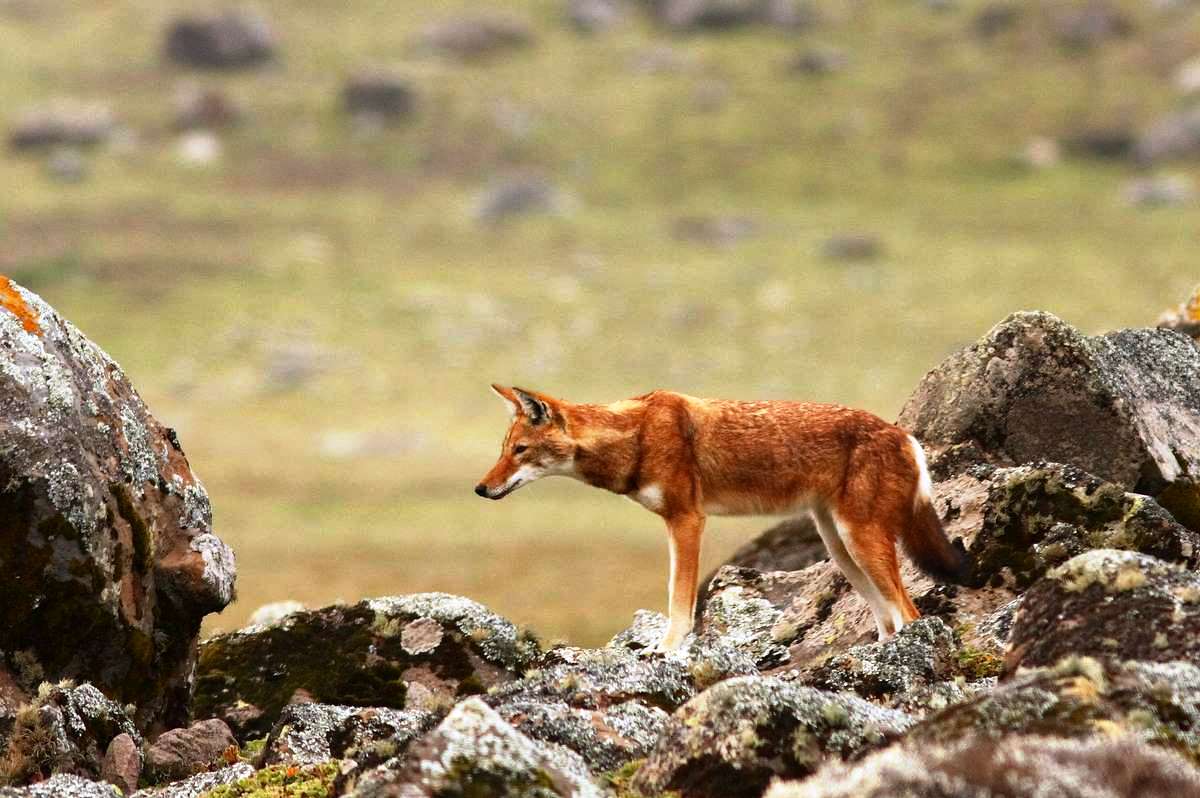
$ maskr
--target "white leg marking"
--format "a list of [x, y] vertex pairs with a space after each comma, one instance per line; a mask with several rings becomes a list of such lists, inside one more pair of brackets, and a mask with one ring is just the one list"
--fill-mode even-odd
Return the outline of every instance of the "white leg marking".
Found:
[[853, 558], [845, 544], [840, 525], [832, 514], [825, 507], [812, 510], [812, 515], [826, 548], [835, 562], [852, 586], [867, 603], [876, 623], [879, 639], [888, 639], [887, 623], [888, 615], [885, 604], [878, 590]]

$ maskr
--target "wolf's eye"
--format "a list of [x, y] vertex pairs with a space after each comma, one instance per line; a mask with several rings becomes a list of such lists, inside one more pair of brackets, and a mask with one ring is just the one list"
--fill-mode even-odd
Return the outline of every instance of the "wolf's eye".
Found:
[[515, 446], [513, 450], [515, 454], [520, 454], [524, 452], [528, 449], [528, 445], [520, 444]]

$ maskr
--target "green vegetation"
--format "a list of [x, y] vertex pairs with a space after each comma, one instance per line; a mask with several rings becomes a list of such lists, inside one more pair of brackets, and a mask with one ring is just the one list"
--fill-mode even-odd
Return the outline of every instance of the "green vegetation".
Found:
[[252, 776], [230, 785], [218, 787], [203, 794], [202, 798], [325, 798], [334, 795], [333, 785], [340, 768], [336, 761], [322, 764], [304, 768], [283, 765], [263, 769]]
[[[475, 66], [415, 55], [409, 41], [425, 22], [482, 6], [474, 0], [389, 4], [352, 0], [261, 1], [280, 32], [282, 59], [260, 70], [200, 75], [161, 59], [162, 28], [183, 0], [0, 4], [0, 104], [11, 112], [51, 96], [110, 99], [134, 140], [92, 156], [90, 180], [67, 186], [48, 179], [42, 159], [7, 153], [0, 157], [0, 270], [34, 287], [115, 357], [164, 423], [174, 426], [214, 502], [217, 531], [238, 551], [240, 601], [210, 626], [236, 628], [260, 602], [292, 597], [310, 603], [434, 589], [466, 594], [547, 635], [596, 644], [625, 624], [635, 608], [664, 606], [666, 555], [661, 522], [634, 505], [561, 481], [531, 487], [496, 505], [470, 492], [496, 454], [506, 418], [486, 383], [505, 380], [581, 400], [606, 401], [665, 386], [701, 395], [810, 398], [860, 405], [892, 418], [924, 370], [1013, 310], [1039, 306], [1089, 331], [1148, 322], [1191, 289], [1195, 209], [1136, 210], [1119, 198], [1130, 167], [1075, 158], [1040, 172], [1014, 167], [1011, 156], [1033, 138], [1147, 122], [1179, 102], [1167, 76], [1178, 60], [1200, 49], [1200, 30], [1136, 0], [1121, 0], [1136, 32], [1087, 51], [1063, 50], [1046, 31], [1046, 9], [1031, 3], [1015, 29], [984, 40], [970, 29], [983, 0], [963, 0], [940, 12], [922, 3], [817, 4], [823, 22], [800, 33], [757, 30], [672, 37], [637, 18], [609, 33], [580, 37], [564, 22], [560, 0], [495, 3], [526, 18], [538, 33], [535, 46]], [[245, 123], [222, 137], [223, 159], [208, 168], [181, 165], [171, 124], [174, 92], [191, 81], [222, 87], [248, 107]], [[394, 64], [411, 78], [421, 100], [413, 121], [371, 136], [359, 134], [337, 106], [341, 80], [361, 64]], [[471, 212], [483, 188], [510, 173], [539, 173], [576, 199], [569, 213], [479, 225]], [[681, 216], [747, 215], [759, 231], [728, 246], [677, 240], [672, 231]], [[820, 250], [829, 235], [860, 230], [880, 236], [884, 254], [874, 261], [829, 261]], [[790, 73], [785, 66], [803, 46], [843, 46], [849, 67], [821, 78]], [[711, 566], [765, 521], [713, 519], [706, 551]], [[636, 65], [666, 46], [679, 66], [650, 73]]]

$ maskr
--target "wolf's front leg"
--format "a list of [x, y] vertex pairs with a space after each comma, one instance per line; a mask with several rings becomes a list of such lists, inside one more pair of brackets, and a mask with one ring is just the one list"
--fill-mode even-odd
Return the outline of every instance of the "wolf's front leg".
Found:
[[697, 595], [699, 563], [705, 516], [695, 513], [688, 513], [667, 518], [670, 552], [669, 611], [669, 625], [663, 638], [657, 646], [656, 651], [669, 651], [678, 648], [691, 631]]

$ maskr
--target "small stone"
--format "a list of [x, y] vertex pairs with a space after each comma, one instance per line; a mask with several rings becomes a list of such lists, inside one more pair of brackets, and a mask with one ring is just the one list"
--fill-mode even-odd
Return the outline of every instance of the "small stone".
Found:
[[174, 729], [160, 735], [146, 750], [145, 768], [148, 778], [155, 783], [178, 781], [200, 772], [208, 771], [224, 763], [222, 758], [227, 749], [238, 745], [229, 727], [220, 719], [210, 719], [197, 722], [186, 728]]
[[516, 17], [500, 14], [475, 14], [445, 20], [428, 25], [420, 33], [417, 39], [418, 49], [464, 61], [480, 60], [506, 52], [522, 49], [532, 45], [535, 39], [534, 33], [528, 24]]
[[214, 68], [232, 68], [256, 65], [272, 58], [276, 52], [276, 37], [268, 20], [258, 12], [227, 10], [220, 13], [180, 17], [171, 22], [167, 30], [165, 47], [166, 55], [175, 62], [193, 67]]
[[833, 260], [859, 261], [876, 259], [882, 255], [883, 249], [882, 242], [878, 236], [870, 233], [841, 233], [833, 236], [826, 240], [822, 246], [821, 252], [824, 257]]
[[137, 743], [129, 734], [123, 733], [114, 737], [109, 744], [101, 764], [100, 775], [101, 779], [119, 788], [126, 795], [130, 795], [137, 790], [142, 764], [142, 755]]
[[435, 650], [441, 643], [443, 636], [442, 625], [435, 620], [430, 618], [419, 618], [405, 625], [401, 633], [401, 647], [408, 653], [412, 655], [426, 654]]
[[1124, 200], [1129, 204], [1136, 207], [1150, 208], [1185, 205], [1194, 202], [1196, 198], [1196, 189], [1194, 183], [1185, 175], [1162, 175], [1135, 179], [1126, 183], [1122, 192]]
[[625, 14], [624, 0], [567, 0], [567, 17], [573, 27], [581, 33], [593, 34], [608, 30], [616, 26], [623, 18]]
[[384, 124], [391, 124], [411, 116], [416, 104], [416, 94], [410, 82], [402, 76], [391, 70], [378, 68], [358, 72], [347, 80], [342, 90], [342, 103], [347, 113], [356, 118], [366, 116], [377, 119]]
[[15, 150], [44, 149], [65, 145], [73, 147], [92, 147], [107, 142], [117, 129], [115, 117], [109, 105], [98, 102], [84, 102], [63, 98], [22, 112], [10, 130], [9, 137], [10, 146]]

